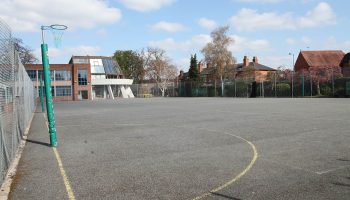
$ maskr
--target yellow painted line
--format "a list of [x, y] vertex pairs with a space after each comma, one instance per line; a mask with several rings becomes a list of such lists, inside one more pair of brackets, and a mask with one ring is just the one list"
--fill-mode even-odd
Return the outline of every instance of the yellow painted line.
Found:
[[227, 182], [220, 186], [216, 188], [215, 188], [208, 192], [194, 198], [191, 200], [199, 200], [209, 196], [213, 193], [215, 193], [227, 187], [237, 181], [243, 176], [252, 168], [258, 157], [258, 153], [256, 148], [254, 144], [246, 139], [239, 136], [227, 133], [224, 133], [224, 134], [233, 136], [242, 140], [249, 144], [253, 152], [253, 157], [251, 161], [247, 167], [240, 173], [236, 176]]
[[[75, 197], [71, 186], [67, 175], [64, 169], [60, 155], [56, 147], [52, 147], [53, 150], [59, 167], [61, 175], [63, 179], [63, 180], [66, 190], [69, 200], [75, 200]], [[48, 120], [44, 120], [48, 128], [49, 127], [47, 121]], [[46, 119], [45, 113], [44, 116]]]
[[65, 171], [61, 160], [60, 156], [56, 147], [53, 147], [53, 150], [55, 154], [58, 164], [60, 170], [64, 183], [64, 184], [66, 188], [67, 193], [70, 200], [75, 200], [75, 197], [71, 186]]

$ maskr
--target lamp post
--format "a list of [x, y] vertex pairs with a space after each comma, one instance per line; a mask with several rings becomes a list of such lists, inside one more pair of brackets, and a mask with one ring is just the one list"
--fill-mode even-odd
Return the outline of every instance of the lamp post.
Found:
[[295, 60], [294, 53], [289, 53], [290, 56], [291, 54], [293, 59], [292, 66], [291, 80], [292, 84], [292, 98], [294, 98], [294, 70]]

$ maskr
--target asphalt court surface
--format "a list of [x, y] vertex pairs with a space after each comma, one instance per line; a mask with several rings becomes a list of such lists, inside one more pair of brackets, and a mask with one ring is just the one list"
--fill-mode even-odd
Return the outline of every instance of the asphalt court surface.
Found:
[[[55, 102], [55, 111], [59, 152], [63, 167], [76, 199], [249, 199], [350, 199], [350, 99], [267, 99], [199, 98], [150, 98], [148, 99], [126, 99], [74, 102]], [[48, 135], [44, 122], [44, 116], [38, 112], [34, 118], [28, 141], [21, 159], [10, 197], [12, 199], [70, 199], [52, 148], [48, 147]]]

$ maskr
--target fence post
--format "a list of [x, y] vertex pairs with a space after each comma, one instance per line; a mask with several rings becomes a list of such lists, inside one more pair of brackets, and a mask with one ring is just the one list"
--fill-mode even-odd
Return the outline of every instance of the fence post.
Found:
[[264, 81], [262, 81], [262, 96], [264, 99]]
[[302, 97], [304, 97], [305, 92], [304, 88], [305, 90], [304, 85], [304, 75], [303, 73], [301, 78], [302, 84]]
[[333, 98], [335, 94], [334, 89], [335, 85], [334, 80], [334, 72], [332, 67], [332, 92]]
[[274, 80], [275, 84], [275, 97], [277, 97], [277, 74], [275, 71], [275, 82]]
[[234, 78], [234, 93], [235, 97], [237, 97], [236, 92], [236, 78]]
[[312, 99], [313, 95], [312, 93], [313, 93], [312, 80], [312, 75], [310, 75], [310, 84], [311, 96]]
[[216, 97], [216, 78], [214, 81], [214, 95], [213, 93], [214, 96], [212, 97]]
[[292, 91], [291, 89], [292, 93], [292, 98], [294, 98], [294, 71], [292, 71]]

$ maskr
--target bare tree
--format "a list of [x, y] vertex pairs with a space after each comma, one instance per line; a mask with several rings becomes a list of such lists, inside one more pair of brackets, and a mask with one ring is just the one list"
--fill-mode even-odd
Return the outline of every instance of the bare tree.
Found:
[[170, 60], [166, 55], [166, 54], [165, 50], [158, 48], [149, 48], [148, 47], [147, 52], [144, 53], [145, 57], [146, 72], [148, 77], [156, 82], [158, 87], [160, 88], [163, 98], [165, 95], [165, 91], [166, 91], [170, 81], [174, 80], [176, 78], [177, 74], [177, 68], [172, 64], [171, 64]]
[[22, 39], [17, 38], [13, 38], [14, 46], [16, 51], [18, 51], [20, 59], [22, 64], [29, 64], [38, 63], [39, 60], [37, 59], [33, 53], [33, 50], [26, 46], [24, 46]]
[[225, 68], [230, 65], [234, 64], [235, 60], [232, 55], [232, 52], [228, 50], [229, 45], [233, 43], [234, 42], [232, 38], [227, 35], [229, 28], [228, 26], [222, 26], [224, 27], [219, 27], [212, 32], [211, 33], [212, 42], [209, 43], [200, 51], [204, 54], [205, 60], [211, 66], [215, 68], [215, 72], [216, 78], [220, 78], [221, 82], [223, 81], [223, 77], [225, 74]]

